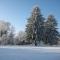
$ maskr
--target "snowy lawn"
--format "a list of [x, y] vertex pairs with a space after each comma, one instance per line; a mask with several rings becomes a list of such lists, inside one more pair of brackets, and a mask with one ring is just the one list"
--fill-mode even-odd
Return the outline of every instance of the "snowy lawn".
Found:
[[28, 47], [25, 46], [21, 47], [23, 46], [18, 47], [20, 46], [0, 46], [0, 60], [60, 60], [60, 47], [38, 47], [26, 46]]

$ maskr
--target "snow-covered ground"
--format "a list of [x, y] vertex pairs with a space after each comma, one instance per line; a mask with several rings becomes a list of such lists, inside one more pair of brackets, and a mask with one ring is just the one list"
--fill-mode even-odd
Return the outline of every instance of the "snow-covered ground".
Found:
[[41, 47], [27, 46], [0, 46], [0, 60], [60, 60], [60, 47]]
[[37, 51], [41, 53], [41, 52], [48, 53], [46, 52], [51, 53], [49, 52], [56, 53], [60, 53], [60, 47], [41, 47], [29, 46], [0, 46], [0, 49], [4, 48], [5, 49], [15, 49], [19, 50], [17, 49], [24, 50], [22, 49], [26, 50]]

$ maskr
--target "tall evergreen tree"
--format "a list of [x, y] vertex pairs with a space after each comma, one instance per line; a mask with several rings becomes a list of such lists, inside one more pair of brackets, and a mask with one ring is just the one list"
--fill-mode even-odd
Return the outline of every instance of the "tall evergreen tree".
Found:
[[48, 42], [50, 45], [57, 44], [58, 38], [59, 33], [58, 32], [56, 26], [57, 28], [57, 24], [56, 20], [53, 15], [49, 15], [47, 21], [46, 20], [44, 27], [45, 25], [45, 36], [43, 37], [45, 37], [44, 41], [47, 45]]
[[34, 8], [32, 12], [32, 14], [28, 20], [27, 29], [26, 27], [27, 39], [28, 41], [33, 42], [34, 42], [36, 46], [38, 41], [39, 43], [43, 38], [43, 27], [44, 19], [41, 14], [40, 10], [38, 6], [34, 7]]

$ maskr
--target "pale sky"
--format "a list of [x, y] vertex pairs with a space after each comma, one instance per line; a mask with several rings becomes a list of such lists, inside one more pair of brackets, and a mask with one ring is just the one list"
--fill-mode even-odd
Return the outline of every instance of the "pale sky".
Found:
[[26, 26], [25, 28], [27, 21], [28, 17], [31, 15], [32, 9], [34, 5], [38, 5], [40, 7], [42, 15], [47, 18], [47, 17], [49, 14], [53, 14], [57, 20], [59, 30], [60, 32], [60, 0], [0, 0], [0, 20], [5, 20], [9, 22], [14, 26], [16, 31], [18, 32], [19, 31], [25, 31]]

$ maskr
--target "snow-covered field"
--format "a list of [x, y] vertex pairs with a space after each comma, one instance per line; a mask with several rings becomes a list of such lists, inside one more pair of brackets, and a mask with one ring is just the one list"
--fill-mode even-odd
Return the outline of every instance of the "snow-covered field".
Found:
[[60, 60], [60, 47], [41, 47], [27, 46], [0, 46], [0, 60]]

